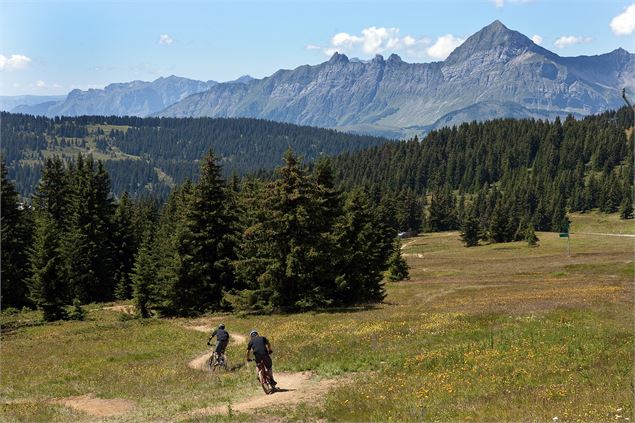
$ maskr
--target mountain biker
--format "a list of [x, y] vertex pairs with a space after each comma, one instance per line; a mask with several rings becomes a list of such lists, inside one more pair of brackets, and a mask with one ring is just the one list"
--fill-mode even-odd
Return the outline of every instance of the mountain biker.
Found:
[[256, 330], [252, 330], [250, 333], [250, 340], [247, 346], [247, 361], [251, 361], [250, 356], [250, 351], [253, 350], [256, 363], [263, 363], [269, 370], [271, 377], [271, 384], [274, 388], [277, 384], [273, 377], [272, 362], [270, 355], [273, 351], [270, 342], [266, 337], [260, 336]]
[[219, 355], [223, 355], [228, 344], [229, 340], [229, 333], [225, 330], [225, 326], [222, 322], [211, 334], [207, 342], [207, 346], [211, 346], [211, 342], [212, 338], [216, 337], [217, 343], [216, 342], [215, 352], [219, 354]]

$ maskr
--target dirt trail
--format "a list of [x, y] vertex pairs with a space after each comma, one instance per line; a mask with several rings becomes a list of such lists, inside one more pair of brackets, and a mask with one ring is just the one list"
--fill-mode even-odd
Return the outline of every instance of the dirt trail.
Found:
[[[318, 397], [324, 395], [334, 386], [349, 380], [349, 378], [327, 379], [319, 379], [309, 372], [275, 372], [274, 375], [278, 384], [279, 391], [271, 395], [267, 395], [258, 387], [254, 392], [254, 396], [242, 400], [231, 405], [232, 412], [244, 412], [274, 406], [287, 406], [309, 401], [313, 401]], [[228, 409], [227, 405], [197, 409], [181, 417], [186, 419], [196, 416], [219, 414], [228, 414]], [[205, 365], [212, 353], [210, 350], [188, 362], [188, 367], [198, 370], [206, 371]], [[214, 325], [206, 324], [196, 324], [184, 327], [199, 332], [209, 333], [214, 329]], [[237, 344], [243, 344], [247, 342], [246, 336], [230, 332], [230, 343]], [[253, 375], [256, 379], [256, 372], [254, 367]]]
[[[214, 326], [203, 324], [205, 325], [183, 326], [187, 329], [210, 334], [214, 328]], [[243, 335], [230, 332], [230, 340], [234, 343], [239, 344], [246, 343], [247, 337]]]
[[406, 242], [401, 245], [401, 249], [403, 250], [409, 246], [415, 243], [418, 240], [411, 240], [413, 241]]
[[70, 397], [52, 401], [80, 411], [84, 412], [92, 416], [101, 417], [119, 416], [133, 410], [136, 405], [134, 401], [122, 399], [103, 399], [95, 397], [94, 394], [88, 394], [80, 396]]
[[[188, 363], [188, 367], [192, 368], [192, 369], [205, 371], [205, 365], [212, 353], [211, 349], [203, 354], [195, 358]], [[185, 326], [186, 329], [192, 330], [205, 333], [211, 333], [214, 327], [210, 325], [202, 324], [204, 325]], [[246, 343], [246, 336], [234, 333], [230, 333], [230, 344], [242, 344]]]
[[622, 237], [635, 238], [635, 234], [630, 234], [610, 233], [605, 233], [585, 232], [573, 232], [570, 234], [574, 235], [578, 234], [587, 235], [605, 236], [618, 237]]
[[[293, 373], [279, 372], [274, 374], [279, 391], [267, 396], [258, 386], [257, 394], [252, 397], [244, 399], [239, 402], [231, 404], [231, 408], [232, 412], [244, 412], [278, 406], [290, 406], [309, 401], [315, 401], [316, 398], [326, 394], [331, 388], [348, 380], [343, 378], [335, 379], [319, 379], [309, 372], [299, 372]], [[188, 417], [197, 416], [219, 414], [228, 414], [228, 405], [203, 408], [188, 413]]]
[[115, 306], [103, 307], [104, 310], [108, 310], [120, 312], [131, 315], [135, 315], [135, 310], [133, 305], [119, 305]]
[[[290, 406], [309, 401], [313, 401], [317, 398], [326, 394], [332, 387], [350, 380], [350, 378], [320, 379], [310, 372], [276, 372], [275, 377], [278, 383], [278, 391], [271, 395], [267, 395], [258, 388], [254, 391], [255, 395], [244, 399], [231, 405], [232, 412], [244, 412], [276, 406]], [[129, 400], [117, 399], [108, 400], [97, 398], [91, 394], [81, 396], [66, 398], [57, 402], [78, 410], [83, 411], [93, 416], [104, 417], [121, 415], [135, 408], [135, 403]], [[189, 418], [193, 416], [199, 416], [219, 414], [227, 414], [229, 410], [227, 405], [197, 409], [188, 413], [182, 418]], [[221, 319], [214, 319], [199, 320], [190, 325], [182, 326], [186, 329], [209, 334], [216, 327], [213, 322]], [[206, 371], [205, 365], [212, 353], [210, 349], [187, 363], [189, 367], [196, 370]], [[230, 344], [244, 344], [248, 341], [246, 336], [235, 333], [230, 333]], [[113, 306], [106, 309], [128, 313], [133, 311], [132, 306]], [[253, 368], [254, 379], [257, 375]]]

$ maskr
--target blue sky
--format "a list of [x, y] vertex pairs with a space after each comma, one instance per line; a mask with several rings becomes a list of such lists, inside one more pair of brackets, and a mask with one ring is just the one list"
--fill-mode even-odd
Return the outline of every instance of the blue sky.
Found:
[[544, 47], [562, 56], [590, 55], [606, 53], [620, 47], [635, 53], [635, 2], [616, 0], [502, 0], [388, 1], [164, 1], [148, 0], [124, 1], [0, 0], [0, 94], [5, 95], [34, 94], [38, 95], [65, 94], [73, 88], [101, 88], [109, 83], [152, 79], [173, 74], [194, 79], [225, 81], [247, 74], [257, 77], [267, 76], [279, 69], [324, 62], [335, 49], [352, 57], [370, 58], [379, 53], [387, 56], [394, 52], [410, 63], [441, 60], [465, 38], [497, 19], [509, 27], [535, 39]]

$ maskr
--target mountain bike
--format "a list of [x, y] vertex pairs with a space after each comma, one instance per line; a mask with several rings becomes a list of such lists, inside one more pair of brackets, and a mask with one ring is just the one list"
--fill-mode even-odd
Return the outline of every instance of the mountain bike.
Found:
[[[276, 391], [275, 385], [272, 384], [272, 373], [270, 368], [269, 368], [262, 362], [256, 362], [256, 364], [258, 379], [260, 382], [264, 392], [268, 395]], [[256, 361], [251, 359], [250, 359], [247, 361]]]
[[217, 353], [215, 350], [210, 357], [207, 362], [207, 367], [209, 371], [213, 372], [219, 369], [227, 370], [227, 361], [226, 357], [224, 353]]

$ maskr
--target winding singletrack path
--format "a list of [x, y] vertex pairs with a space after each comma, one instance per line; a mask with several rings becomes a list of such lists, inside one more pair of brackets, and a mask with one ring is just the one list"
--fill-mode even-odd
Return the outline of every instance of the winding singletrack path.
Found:
[[[231, 412], [243, 412], [254, 411], [276, 406], [293, 406], [303, 402], [311, 402], [324, 395], [332, 388], [349, 379], [340, 378], [336, 379], [318, 379], [310, 372], [277, 372], [274, 377], [278, 383], [278, 391], [272, 394], [267, 395], [259, 389], [255, 391], [256, 395], [243, 399], [236, 403], [219, 406], [203, 408], [189, 412], [187, 417], [221, 414], [228, 414], [231, 406]], [[254, 378], [257, 376], [254, 368]]]
[[[275, 372], [274, 376], [277, 382], [278, 391], [270, 395], [266, 395], [259, 387], [254, 390], [254, 396], [242, 399], [235, 403], [220, 406], [208, 407], [194, 410], [180, 417], [187, 419], [198, 416], [225, 414], [229, 414], [229, 405], [233, 412], [244, 412], [262, 409], [275, 406], [290, 406], [305, 402], [315, 401], [319, 397], [324, 395], [333, 387], [351, 378], [323, 379], [317, 378], [312, 372]], [[190, 361], [187, 366], [197, 370], [206, 371], [205, 364], [213, 352], [208, 351]], [[215, 326], [207, 324], [183, 326], [188, 329], [209, 334]], [[248, 341], [246, 336], [230, 332], [230, 343], [237, 345], [244, 344]], [[256, 378], [255, 365], [252, 369], [254, 378]]]
[[[210, 350], [195, 358], [188, 363], [188, 367], [197, 370], [206, 371], [205, 364], [212, 354], [212, 351]], [[185, 326], [186, 329], [192, 330], [205, 333], [211, 333], [214, 327], [210, 325], [197, 325], [195, 326]], [[246, 337], [243, 335], [232, 333], [230, 333], [230, 344], [238, 345], [246, 343]]]

